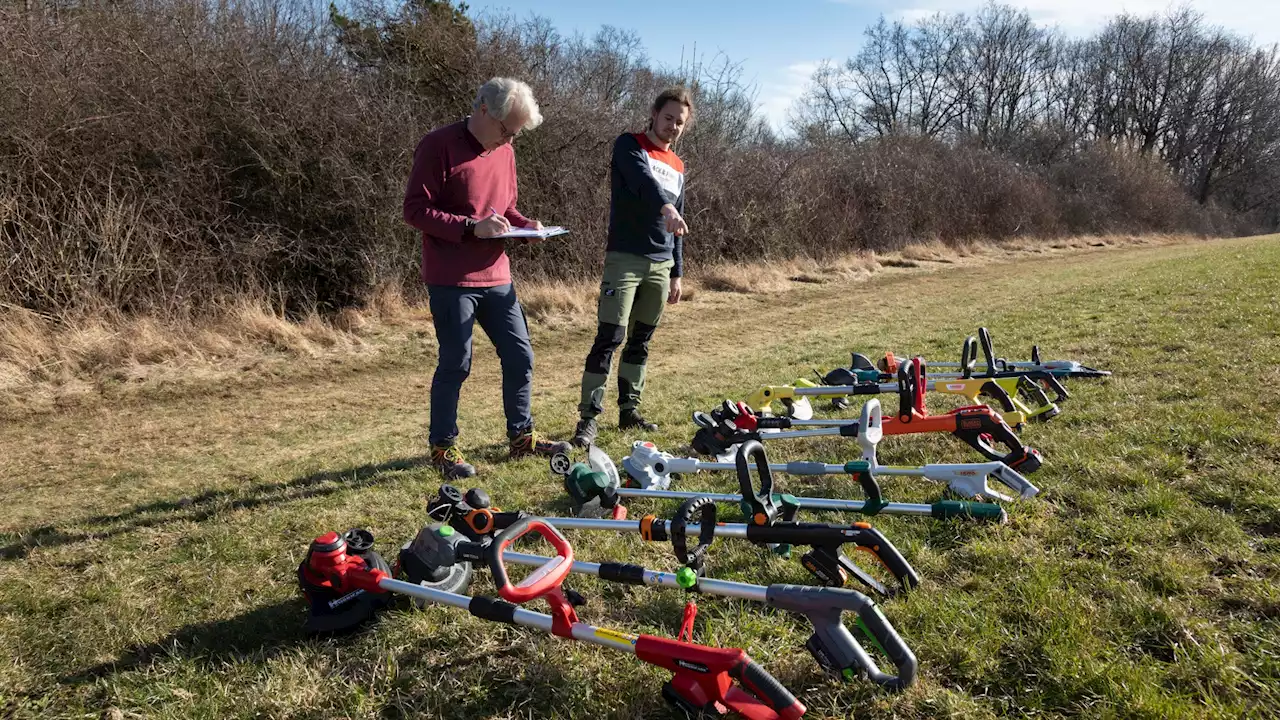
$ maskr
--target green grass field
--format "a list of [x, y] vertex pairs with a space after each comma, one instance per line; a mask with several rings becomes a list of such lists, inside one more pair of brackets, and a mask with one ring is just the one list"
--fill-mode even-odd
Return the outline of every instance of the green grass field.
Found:
[[[902, 695], [824, 678], [804, 649], [804, 621], [749, 603], [702, 598], [694, 640], [746, 649], [808, 705], [811, 717], [902, 717], [1275, 718], [1280, 704], [1280, 237], [1270, 237], [1154, 248], [1110, 249], [980, 266], [878, 276], [865, 284], [810, 284], [782, 295], [703, 294], [670, 312], [654, 341], [646, 413], [663, 426], [653, 441], [675, 451], [691, 438], [690, 411], [848, 361], [848, 351], [915, 353], [951, 361], [965, 336], [989, 326], [1001, 355], [1023, 359], [1037, 342], [1047, 357], [1078, 359], [1116, 372], [1109, 381], [1076, 381], [1058, 419], [1026, 427], [1021, 437], [1045, 453], [1039, 497], [1009, 507], [1011, 523], [997, 526], [886, 517], [875, 519], [923, 576], [919, 591], [881, 605], [921, 662], [919, 683]], [[0, 713], [7, 717], [301, 718], [675, 717], [659, 696], [663, 673], [619, 653], [484, 622], [454, 608], [396, 609], [360, 635], [339, 641], [307, 640], [294, 571], [311, 538], [324, 531], [366, 525], [387, 555], [417, 531], [440, 477], [422, 464], [433, 350], [429, 333], [399, 351], [327, 365], [303, 364], [270, 380], [160, 389], [0, 425]], [[479, 482], [501, 507], [564, 515], [569, 503], [541, 459], [506, 462], [496, 357], [478, 335], [475, 368], [462, 396], [463, 448], [481, 468]], [[564, 437], [573, 429], [580, 367], [593, 333], [588, 320], [557, 329], [533, 328], [538, 356], [534, 402], [540, 429]], [[685, 598], [674, 591], [616, 586], [572, 575], [567, 584], [588, 597], [582, 620], [628, 631], [675, 636]], [[759, 583], [810, 581], [800, 565], [735, 540], [712, 547], [713, 576]], [[631, 536], [571, 532], [578, 557], [675, 569], [669, 549]], [[977, 461], [978, 456], [948, 437], [886, 437], [880, 460], [904, 464]], [[772, 459], [852, 460], [857, 451], [836, 441], [770, 443]], [[882, 482], [891, 500], [926, 502], [942, 497], [938, 486], [895, 477]], [[859, 497], [848, 482], [783, 480], [795, 494]], [[685, 479], [685, 489], [731, 490], [731, 477], [707, 474]], [[600, 444], [619, 459], [632, 439], [610, 431]], [[675, 505], [635, 501], [631, 514], [669, 513]], [[472, 592], [493, 592], [486, 572]]]

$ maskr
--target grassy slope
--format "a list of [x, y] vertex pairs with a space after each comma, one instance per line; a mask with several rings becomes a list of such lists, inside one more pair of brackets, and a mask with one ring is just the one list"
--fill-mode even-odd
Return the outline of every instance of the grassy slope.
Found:
[[[696, 640], [746, 647], [810, 705], [812, 716], [920, 717], [1029, 715], [1107, 717], [1265, 717], [1280, 712], [1280, 442], [1276, 418], [1280, 408], [1280, 241], [1273, 237], [1166, 248], [1099, 252], [797, 289], [781, 297], [709, 293], [672, 311], [654, 343], [647, 413], [663, 424], [657, 443], [673, 449], [689, 440], [688, 411], [848, 360], [848, 350], [914, 352], [950, 359], [963, 336], [986, 324], [1006, 356], [1022, 356], [1035, 341], [1051, 356], [1082, 359], [1117, 371], [1109, 382], [1071, 384], [1073, 397], [1059, 418], [1022, 434], [1046, 454], [1040, 497], [1011, 509], [1012, 524], [996, 528], [885, 517], [877, 521], [924, 576], [922, 591], [882, 606], [922, 661], [921, 681], [902, 696], [825, 681], [801, 647], [806, 637], [801, 623], [750, 604], [703, 600]], [[661, 716], [660, 674], [624, 656], [486, 623], [447, 607], [389, 614], [374, 630], [343, 642], [304, 641], [292, 573], [309, 539], [323, 530], [368, 525], [386, 552], [415, 531], [439, 477], [419, 466], [432, 359], [417, 347], [368, 367], [355, 362], [266, 382], [35, 416], [0, 427], [0, 470], [0, 708], [14, 716], [279, 717], [396, 717]], [[562, 515], [568, 506], [540, 460], [504, 462], [496, 361], [482, 338], [463, 400], [463, 437], [496, 504]], [[538, 362], [534, 403], [541, 428], [564, 435], [572, 426], [580, 363], [590, 341], [589, 326], [534, 331]], [[675, 635], [683, 598], [671, 592], [571, 581], [591, 602], [579, 612], [590, 623]], [[730, 541], [714, 547], [714, 575], [754, 582], [809, 581], [799, 565]], [[671, 567], [668, 550], [629, 536], [574, 534], [579, 556]], [[885, 462], [967, 461], [973, 456], [946, 438], [887, 438], [880, 455]], [[772, 444], [775, 459], [848, 459], [852, 451], [836, 442]], [[929, 501], [938, 488], [903, 479], [883, 483], [891, 499]], [[836, 495], [851, 488], [792, 482], [790, 490]], [[728, 478], [702, 475], [685, 486], [729, 489]], [[606, 432], [601, 445], [619, 457], [630, 439]], [[633, 513], [670, 510], [666, 505], [636, 503]]]

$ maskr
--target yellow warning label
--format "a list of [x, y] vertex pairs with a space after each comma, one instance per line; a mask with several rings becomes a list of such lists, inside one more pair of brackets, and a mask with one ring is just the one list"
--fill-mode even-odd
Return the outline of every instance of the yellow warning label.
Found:
[[634, 645], [638, 637], [603, 628], [595, 628], [594, 635], [600, 638], [616, 642]]

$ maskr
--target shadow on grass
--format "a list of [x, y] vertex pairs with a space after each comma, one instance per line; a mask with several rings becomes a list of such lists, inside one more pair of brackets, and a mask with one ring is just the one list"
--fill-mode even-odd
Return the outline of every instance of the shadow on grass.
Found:
[[244, 487], [210, 490], [195, 496], [172, 500], [162, 500], [144, 504], [114, 515], [100, 515], [73, 522], [77, 526], [96, 526], [102, 529], [68, 532], [53, 526], [43, 526], [19, 532], [16, 541], [0, 548], [0, 560], [24, 559], [33, 548], [58, 546], [111, 537], [143, 528], [159, 526], [178, 521], [200, 522], [225, 511], [276, 505], [329, 495], [347, 489], [370, 486], [383, 481], [386, 474], [408, 470], [429, 465], [428, 455], [408, 458], [398, 458], [383, 463], [369, 464], [337, 471], [322, 471], [286, 481], [271, 483], [257, 483]]
[[246, 614], [224, 620], [189, 624], [157, 642], [130, 647], [117, 659], [79, 670], [58, 679], [60, 684], [87, 684], [106, 677], [142, 668], [156, 660], [168, 657], [201, 658], [212, 666], [226, 660], [252, 658], [267, 659], [307, 641], [302, 625], [305, 604], [299, 599], [290, 599], [256, 609]]
[[[331, 642], [350, 642], [364, 633], [386, 631], [376, 619], [336, 635], [310, 635], [304, 630], [305, 602], [299, 598], [291, 598], [224, 620], [189, 624], [156, 642], [130, 647], [116, 659], [70, 673], [59, 678], [60, 684], [88, 684], [104, 678], [144, 668], [156, 661], [169, 658], [201, 661], [212, 668], [233, 661], [250, 661], [261, 664], [295, 647], [312, 644], [319, 649]], [[459, 656], [437, 666], [426, 666], [429, 671], [457, 670], [474, 665], [484, 665], [505, 657], [520, 654], [519, 647], [508, 647], [495, 652], [472, 656]], [[400, 663], [410, 666], [426, 663], [420, 653], [412, 651], [400, 658]]]
[[[386, 703], [379, 710], [379, 717], [386, 720], [431, 717], [471, 720], [478, 717], [534, 717], [563, 716], [562, 711], [582, 701], [582, 680], [573, 678], [552, 660], [544, 658], [529, 659], [527, 650], [516, 645], [493, 651], [454, 658], [445, 662], [427, 663], [414, 652], [398, 657], [399, 667], [414, 669], [414, 679], [401, 683], [396, 692], [388, 694]], [[454, 682], [435, 681], [423, 682], [424, 678], [441, 678], [448, 675]]]
[[[441, 681], [405, 683], [389, 696], [377, 715], [385, 720], [433, 717], [444, 719], [471, 720], [477, 717], [509, 717], [513, 718], [568, 717], [583, 715], [583, 706], [600, 700], [591, 697], [597, 692], [583, 675], [565, 669], [562, 658], [544, 656], [531, 658], [517, 646], [497, 651], [419, 667], [421, 677], [432, 677], [440, 673], [457, 678], [447, 686]], [[634, 701], [623, 701], [624, 708], [614, 708], [606, 717], [687, 718], [691, 716], [672, 707], [660, 699], [661, 685], [660, 680], [652, 685], [654, 700], [641, 708], [634, 707]], [[419, 659], [411, 655], [400, 659], [400, 668], [414, 667]], [[619, 654], [620, 671], [627, 671], [628, 660]], [[630, 659], [639, 668], [643, 663]]]
[[471, 448], [467, 450], [467, 455], [481, 461], [492, 464], [500, 464], [510, 460], [509, 454], [510, 450], [509, 444], [505, 442], [489, 443], [482, 446]]
[[[295, 647], [312, 643], [321, 648], [325, 643], [350, 641], [363, 633], [385, 631], [376, 618], [350, 630], [334, 635], [311, 636], [302, 628], [306, 607], [302, 598], [291, 598], [224, 620], [189, 624], [156, 642], [130, 647], [117, 659], [76, 671], [60, 678], [59, 683], [76, 684], [91, 683], [98, 679], [143, 668], [160, 658], [200, 659], [211, 665], [240, 660], [265, 661]], [[455, 670], [520, 653], [519, 647], [510, 647], [473, 657], [459, 656], [437, 666], [427, 666], [432, 671]], [[411, 652], [399, 658], [402, 664], [414, 665], [426, 662], [419, 652]]]
[[[399, 653], [395, 664], [408, 672], [396, 682], [395, 690], [373, 700], [383, 702], [379, 718], [437, 717], [467, 719], [508, 715], [539, 717], [582, 703], [591, 694], [580, 678], [564, 671], [554, 658], [529, 658], [529, 649], [521, 641], [508, 646], [479, 653], [456, 653], [444, 660], [427, 658], [433, 654], [418, 648]], [[155, 663], [193, 661], [213, 672], [232, 663], [250, 663], [265, 668], [273, 658], [301, 647], [322, 657], [334, 653], [329, 643], [355, 642], [360, 634], [389, 631], [378, 622], [367, 623], [345, 637], [315, 639], [302, 630], [303, 602], [290, 598], [229, 619], [189, 624], [154, 642], [130, 647], [113, 660], [73, 671], [58, 678], [59, 685], [88, 685], [152, 667]], [[359, 650], [344, 659], [350, 666], [338, 673], [358, 683], [363, 675], [361, 664], [385, 662], [385, 656], [364, 657]], [[659, 717], [684, 717], [660, 705]], [[440, 682], [445, 675], [459, 680], [452, 683]]]

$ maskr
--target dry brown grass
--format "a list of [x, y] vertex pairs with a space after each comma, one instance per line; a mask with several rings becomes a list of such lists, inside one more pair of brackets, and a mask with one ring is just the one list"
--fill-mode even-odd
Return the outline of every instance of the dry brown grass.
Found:
[[395, 326], [425, 322], [431, 318], [429, 308], [425, 302], [414, 302], [405, 296], [404, 290], [400, 285], [382, 284], [376, 287], [367, 299], [362, 313], [368, 321], [383, 325]]
[[790, 279], [800, 282], [840, 282], [865, 280], [883, 268], [874, 252], [864, 252], [849, 255], [822, 262], [807, 261], [800, 263], [799, 272]]
[[792, 287], [793, 283], [814, 284], [854, 281], [866, 278], [880, 269], [876, 254], [867, 252], [821, 261], [809, 258], [800, 258], [761, 263], [736, 262], [720, 263], [707, 268], [698, 276], [698, 285], [706, 290], [747, 294], [764, 294], [784, 292]]
[[935, 240], [927, 242], [911, 244], [903, 248], [898, 255], [907, 260], [952, 263], [959, 254], [958, 250]]
[[786, 269], [777, 266], [742, 263], [727, 263], [709, 268], [700, 275], [700, 285], [704, 290], [745, 294], [775, 293], [785, 291], [790, 286]]
[[522, 284], [518, 290], [521, 303], [529, 320], [552, 326], [558, 326], [593, 320], [597, 302], [597, 286], [590, 284], [584, 284], [557, 281], [546, 283], [534, 283]]
[[1069, 236], [1048, 240], [1036, 238], [1015, 238], [992, 243], [981, 243], [976, 245], [979, 253], [1042, 254], [1103, 248], [1114, 248], [1134, 246], [1164, 246], [1208, 241], [1213, 239], [1184, 233], [1118, 234]]
[[369, 347], [357, 332], [368, 324], [357, 311], [345, 311], [331, 320], [313, 313], [298, 321], [283, 317], [263, 303], [244, 300], [205, 319], [161, 321], [151, 316], [125, 317], [106, 311], [58, 320], [18, 308], [0, 312], [0, 392], [8, 402], [23, 407], [42, 406], [93, 393], [116, 393], [120, 386], [160, 380], [177, 381], [232, 372], [270, 356], [290, 359], [353, 354]]
[[[156, 385], [251, 376], [255, 372], [282, 372], [279, 368], [403, 347], [407, 338], [432, 343], [429, 306], [421, 299], [408, 298], [398, 286], [381, 286], [372, 293], [362, 309], [346, 309], [328, 318], [312, 313], [299, 320], [289, 320], [263, 299], [239, 301], [204, 319], [161, 321], [151, 317], [126, 317], [106, 310], [58, 319], [16, 308], [0, 309], [0, 410], [20, 413]], [[1113, 235], [1071, 237], [1049, 241], [1028, 238], [995, 243], [973, 242], [953, 246], [936, 242], [915, 243], [893, 253], [860, 253], [830, 260], [796, 259], [766, 263], [729, 262], [712, 265], [684, 281], [684, 306], [713, 305], [728, 294], [769, 295], [816, 284], [859, 283], [885, 272], [902, 273], [925, 272], [946, 267], [1000, 262], [1027, 256], [1101, 250], [1139, 245], [1160, 246], [1200, 240], [1190, 235]], [[528, 283], [520, 284], [520, 295], [529, 321], [547, 330], [593, 324], [597, 293], [595, 283]]]

